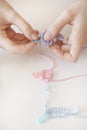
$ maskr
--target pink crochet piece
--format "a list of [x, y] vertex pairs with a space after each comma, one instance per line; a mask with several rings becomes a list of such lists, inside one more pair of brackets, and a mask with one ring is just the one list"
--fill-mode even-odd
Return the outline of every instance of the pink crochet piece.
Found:
[[35, 78], [39, 78], [44, 81], [51, 81], [52, 80], [53, 72], [50, 68], [49, 70], [42, 70], [41, 73], [35, 72], [37, 73], [33, 73], [33, 75]]

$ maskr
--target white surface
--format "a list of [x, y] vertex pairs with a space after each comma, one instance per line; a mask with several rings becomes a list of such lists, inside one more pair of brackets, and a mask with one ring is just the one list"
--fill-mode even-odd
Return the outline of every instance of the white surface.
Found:
[[[44, 84], [40, 80], [36, 80], [32, 77], [32, 73], [35, 71], [40, 71], [44, 68], [49, 68], [50, 63], [47, 59], [36, 54], [40, 49], [41, 48], [37, 48], [30, 53], [26, 55], [20, 55], [16, 56], [8, 54], [1, 50], [0, 51], [0, 105], [0, 130], [54, 130], [87, 130], [87, 119], [70, 118], [68, 119], [57, 119], [51, 120], [42, 125], [38, 125], [36, 122], [37, 117], [43, 112], [44, 101], [45, 95], [43, 92], [44, 88]], [[84, 113], [84, 109], [87, 113], [87, 101], [86, 103], [87, 95], [87, 78], [77, 78], [79, 79], [74, 79], [66, 82], [60, 83], [56, 83], [55, 86], [58, 86], [53, 89], [53, 90], [55, 94], [52, 101], [51, 106], [57, 105], [64, 106], [79, 106], [82, 112], [83, 111]], [[24, 0], [23, 2], [15, 0], [13, 1], [9, 0], [14, 7], [15, 8], [29, 21], [33, 24], [32, 25], [40, 30], [46, 29], [53, 21], [57, 16], [56, 13], [57, 8], [56, 4], [52, 4], [53, 9], [52, 7], [51, 9], [45, 8], [45, 10], [43, 10], [45, 6], [43, 3], [49, 2], [49, 0], [44, 1], [42, 0], [41, 1], [37, 0], [37, 2], [33, 0], [32, 1]], [[74, 75], [87, 73], [87, 49], [85, 49], [82, 53], [78, 62], [76, 63], [71, 63], [60, 60], [52, 51], [48, 50], [44, 50], [44, 52], [49, 54], [55, 61], [57, 65], [57, 66], [54, 72], [55, 75], [54, 78], [58, 79]], [[52, 12], [53, 11], [54, 15], [48, 17], [48, 15], [52, 8]], [[39, 6], [41, 11], [43, 14], [43, 18], [41, 15], [39, 11]], [[62, 3], [62, 6], [59, 11], [63, 9], [64, 5]], [[57, 0], [53, 0], [54, 3], [58, 2]], [[69, 0], [66, 0], [65, 3], [69, 3]], [[34, 17], [36, 16], [35, 13], [39, 17]], [[29, 4], [30, 2], [29, 7], [28, 6], [28, 2]], [[40, 6], [43, 5], [42, 8]], [[54, 8], [55, 6], [55, 10], [54, 12]], [[45, 12], [48, 11], [48, 13]]]

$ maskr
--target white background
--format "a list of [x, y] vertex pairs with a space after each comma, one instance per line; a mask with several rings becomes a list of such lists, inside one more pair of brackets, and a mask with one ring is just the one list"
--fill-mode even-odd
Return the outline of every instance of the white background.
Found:
[[[0, 130], [55, 130], [87, 130], [87, 119], [70, 118], [66, 119], [55, 119], [47, 121], [45, 124], [40, 125], [36, 123], [36, 120], [39, 115], [42, 114], [43, 110], [45, 95], [43, 91], [44, 91], [44, 83], [39, 80], [37, 80], [32, 77], [32, 73], [35, 71], [40, 71], [45, 68], [49, 68], [50, 64], [50, 63], [46, 58], [42, 57], [37, 54], [38, 51], [43, 51], [51, 56], [55, 61], [57, 65], [57, 66], [54, 71], [54, 77], [55, 79], [59, 79], [67, 77], [74, 75], [87, 73], [87, 49], [83, 50], [79, 59], [77, 63], [71, 63], [60, 60], [51, 50], [43, 50], [39, 47], [33, 50], [33, 51], [26, 55], [12, 55], [2, 50], [0, 50]], [[25, 1], [17, 0], [8, 0], [19, 13], [33, 26], [41, 31], [45, 29], [55, 20], [62, 10], [63, 10], [72, 2], [69, 0], [60, 1], [56, 0], [52, 0], [50, 3], [50, 0], [44, 0], [46, 1], [40, 0], [23, 0]], [[87, 113], [87, 101], [86, 103], [87, 96], [87, 79], [86, 77], [84, 78], [80, 78], [60, 83], [57, 83], [53, 86], [57, 86], [53, 89], [54, 95], [51, 105], [54, 106], [54, 105], [59, 106], [76, 106], [80, 107], [81, 112], [83, 112]], [[67, 34], [67, 33], [66, 29], [62, 32]]]

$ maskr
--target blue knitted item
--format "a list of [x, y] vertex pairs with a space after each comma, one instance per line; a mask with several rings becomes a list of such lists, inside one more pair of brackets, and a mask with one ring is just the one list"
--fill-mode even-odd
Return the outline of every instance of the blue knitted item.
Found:
[[77, 115], [79, 113], [79, 109], [80, 108], [76, 107], [71, 108], [73, 107], [69, 108], [57, 107], [53, 107], [55, 108], [51, 108], [47, 109], [45, 113], [41, 115], [38, 119], [38, 123], [41, 123], [39, 124], [45, 123], [48, 119], [59, 118], [63, 118], [73, 115]]

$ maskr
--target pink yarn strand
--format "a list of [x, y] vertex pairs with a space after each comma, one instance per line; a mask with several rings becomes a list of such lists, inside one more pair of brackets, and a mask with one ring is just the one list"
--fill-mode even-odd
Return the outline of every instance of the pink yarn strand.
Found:
[[63, 79], [55, 80], [51, 80], [51, 82], [61, 82], [71, 80], [76, 78], [87, 77], [87, 74], [82, 74], [84, 75], [77, 75], [69, 77]]
[[52, 67], [49, 69], [53, 71], [53, 69], [54, 69], [56, 65], [53, 59], [49, 56], [42, 52], [39, 52], [39, 54], [49, 59], [52, 63]]

